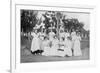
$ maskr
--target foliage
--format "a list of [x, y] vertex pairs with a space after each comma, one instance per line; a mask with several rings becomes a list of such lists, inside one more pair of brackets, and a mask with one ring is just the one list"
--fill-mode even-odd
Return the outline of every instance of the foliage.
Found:
[[81, 32], [81, 29], [83, 29], [84, 24], [78, 21], [78, 19], [73, 18], [71, 19], [64, 19], [62, 20], [64, 24], [65, 29], [69, 29], [67, 30], [70, 31], [73, 29]]
[[37, 15], [35, 11], [31, 10], [21, 10], [21, 31], [25, 32], [29, 32], [32, 31], [34, 26], [36, 25], [37, 21], [36, 15]]
[[[56, 15], [50, 14], [52, 15], [47, 15], [46, 13], [43, 15], [45, 19], [43, 22], [45, 24], [45, 28], [48, 29], [49, 27], [53, 27], [53, 25], [56, 29], [57, 25], [57, 20], [55, 16]], [[49, 11], [48, 10], [48, 12], [49, 12]], [[48, 16], [49, 16], [49, 17], [48, 18]], [[53, 21], [50, 21], [51, 20]]]
[[[46, 19], [42, 22], [45, 24], [45, 28], [48, 29], [50, 27], [55, 27], [57, 30], [57, 26], [61, 25], [60, 24], [64, 26], [64, 29], [68, 29], [66, 30], [71, 31], [73, 29], [81, 32], [84, 28], [83, 29], [84, 24], [80, 22], [79, 21], [77, 18], [70, 18], [72, 19], [66, 18], [68, 19], [64, 18], [67, 16], [60, 12], [48, 11], [47, 11], [44, 15], [43, 13], [43, 17]], [[29, 32], [30, 32], [34, 29], [32, 28], [36, 26], [37, 25], [35, 24], [40, 25], [42, 21], [41, 19], [37, 19], [37, 13], [39, 13], [33, 10], [21, 10], [21, 31], [26, 32], [24, 33]]]

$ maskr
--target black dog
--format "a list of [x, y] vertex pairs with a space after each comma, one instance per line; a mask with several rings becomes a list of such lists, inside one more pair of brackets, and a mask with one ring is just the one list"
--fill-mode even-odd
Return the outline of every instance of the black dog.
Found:
[[43, 50], [39, 50], [32, 52], [31, 50], [31, 53], [35, 55], [39, 55], [42, 54]]

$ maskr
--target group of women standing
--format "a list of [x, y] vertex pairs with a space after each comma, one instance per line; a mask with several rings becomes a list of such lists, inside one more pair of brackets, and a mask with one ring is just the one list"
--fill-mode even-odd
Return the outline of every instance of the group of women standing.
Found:
[[34, 52], [38, 50], [42, 50], [41, 55], [48, 56], [63, 56], [61, 57], [68, 56], [81, 56], [82, 55], [81, 48], [80, 44], [81, 38], [78, 32], [76, 33], [75, 31], [71, 32], [72, 33], [66, 32], [61, 30], [59, 33], [59, 36], [56, 35], [52, 30], [47, 34], [44, 32], [37, 32], [37, 30], [33, 30], [35, 31], [30, 34], [33, 36], [33, 37], [31, 45], [31, 52]]

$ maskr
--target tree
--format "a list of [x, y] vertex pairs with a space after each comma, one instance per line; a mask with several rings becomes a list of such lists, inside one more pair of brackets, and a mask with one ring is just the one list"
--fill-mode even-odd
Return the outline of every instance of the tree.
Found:
[[64, 19], [62, 20], [64, 24], [65, 29], [69, 29], [67, 30], [70, 31], [73, 29], [81, 32], [82, 27], [83, 29], [84, 24], [78, 21], [78, 19], [74, 18], [70, 19]]
[[21, 10], [21, 31], [23, 31], [25, 33], [31, 32], [33, 30], [33, 26], [34, 28], [37, 22], [37, 17], [36, 19], [37, 14], [36, 11], [30, 10]]
[[55, 14], [55, 12], [53, 11], [48, 11], [43, 15], [45, 19], [43, 22], [45, 24], [45, 28], [48, 29], [50, 27], [55, 27], [56, 29], [57, 25], [57, 20]]

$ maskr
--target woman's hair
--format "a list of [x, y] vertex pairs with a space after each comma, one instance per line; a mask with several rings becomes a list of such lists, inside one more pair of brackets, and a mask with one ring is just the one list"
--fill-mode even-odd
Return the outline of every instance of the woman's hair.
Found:
[[46, 36], [45, 35], [44, 40], [49, 38]]
[[44, 38], [45, 41], [46, 37], [46, 35]]
[[55, 35], [54, 38], [57, 38], [59, 36]]
[[65, 29], [64, 32], [68, 32], [68, 29]]
[[53, 32], [56, 34], [57, 33], [56, 29], [53, 29]]
[[78, 31], [77, 30], [76, 35], [80, 35], [80, 32]]
[[60, 32], [65, 32], [62, 30], [60, 30]]
[[71, 28], [71, 32], [75, 31], [74, 27], [72, 30]]
[[64, 37], [61, 38], [64, 42], [65, 38]]
[[72, 38], [71, 37], [67, 37], [68, 40], [72, 40]]

